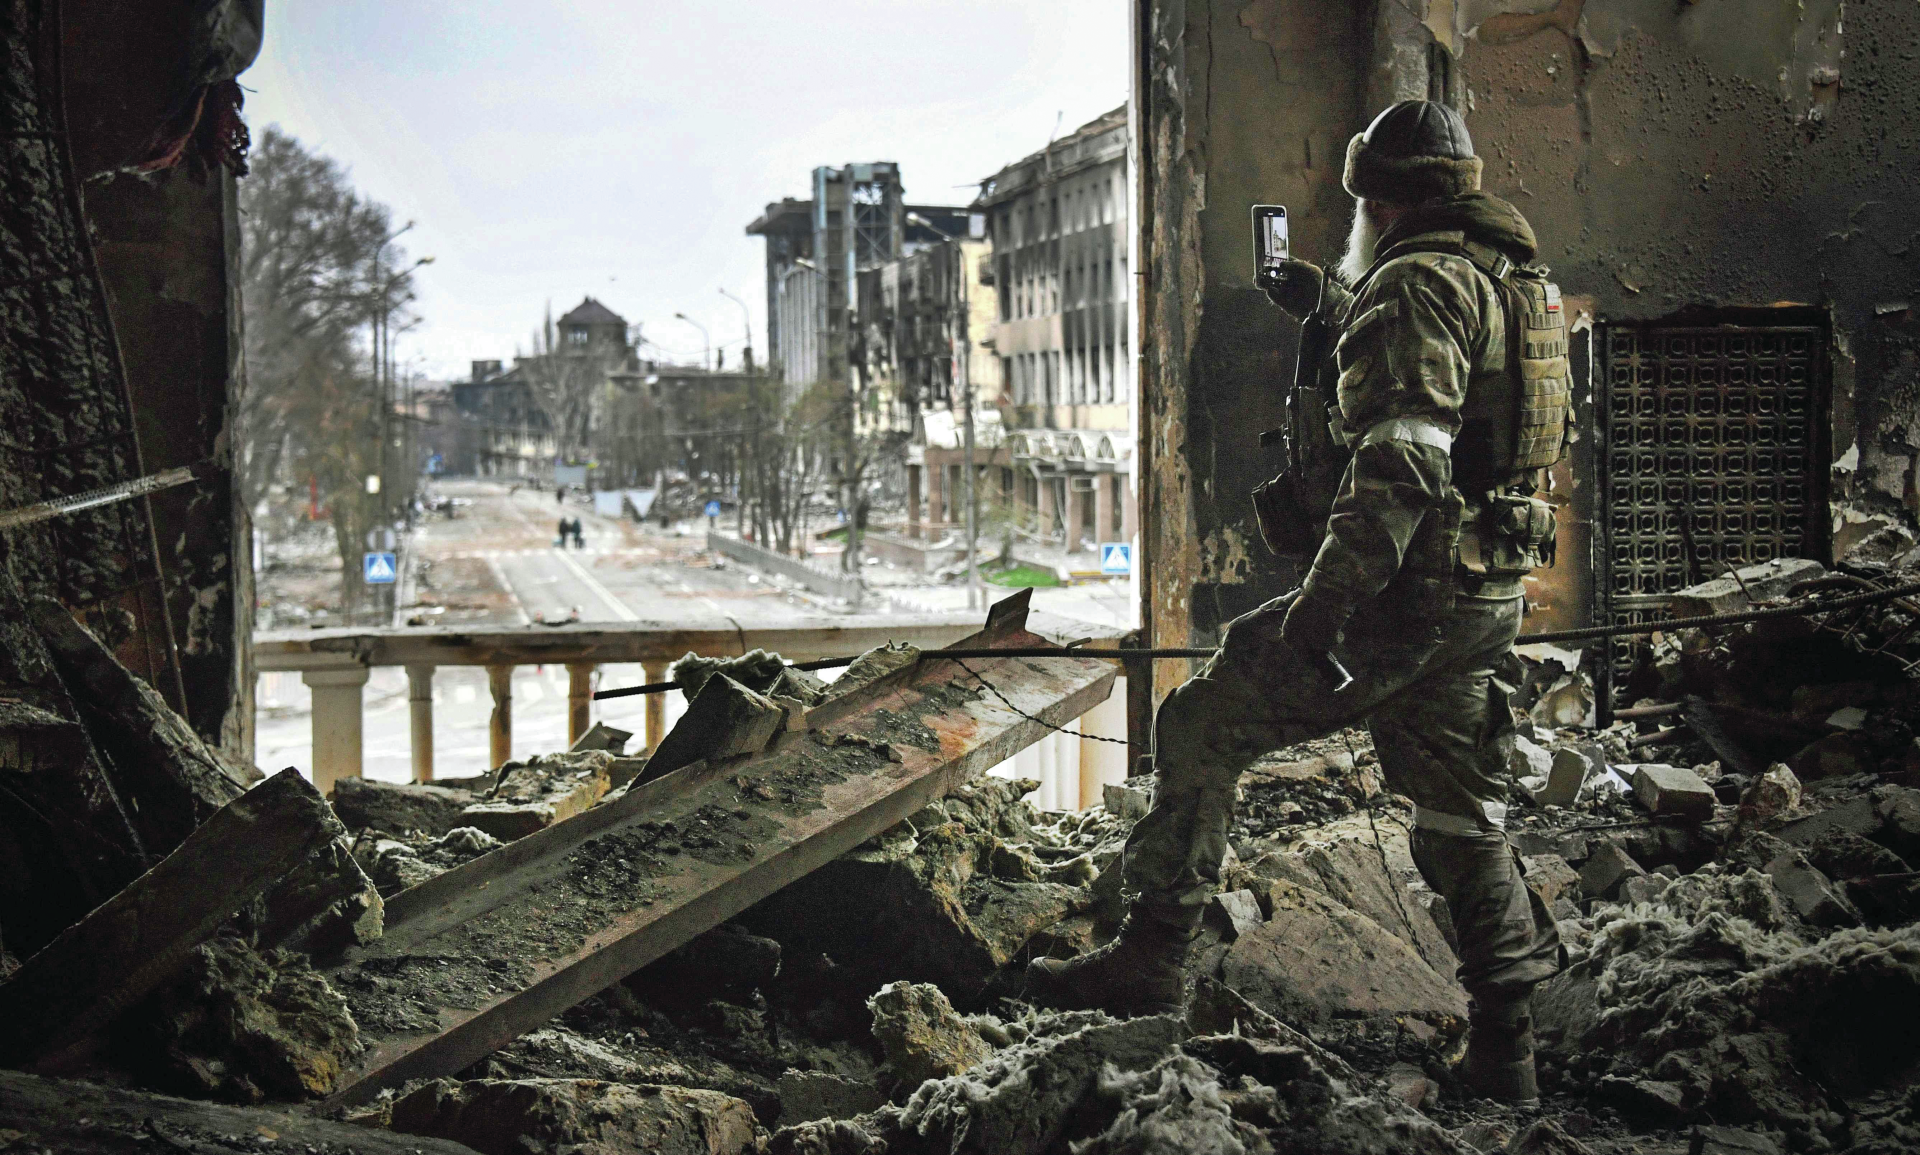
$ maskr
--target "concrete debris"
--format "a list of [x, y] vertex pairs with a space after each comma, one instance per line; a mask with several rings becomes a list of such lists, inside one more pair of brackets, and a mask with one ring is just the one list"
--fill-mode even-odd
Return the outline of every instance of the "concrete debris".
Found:
[[1548, 1117], [1536, 1120], [1505, 1143], [1501, 1150], [1503, 1155], [1591, 1155], [1591, 1149], [1575, 1137], [1567, 1133], [1559, 1123]]
[[499, 768], [494, 785], [461, 811], [456, 824], [473, 827], [505, 842], [518, 839], [591, 808], [615, 788], [626, 785], [652, 763], [641, 759], [619, 758], [604, 750], [540, 755], [526, 762], [507, 762]]
[[1739, 612], [1787, 595], [1794, 585], [1825, 575], [1827, 569], [1818, 561], [1800, 558], [1782, 558], [1737, 569], [1733, 574], [1688, 587], [1671, 596], [1668, 603], [1669, 613], [1676, 618]]
[[1609, 898], [1616, 894], [1621, 883], [1627, 878], [1645, 873], [1644, 869], [1620, 846], [1611, 842], [1602, 842], [1579, 871], [1583, 892], [1590, 898]]
[[1552, 770], [1554, 754], [1523, 735], [1515, 735], [1508, 771], [1516, 779], [1536, 778], [1544, 785]]
[[928, 1080], [962, 1073], [988, 1057], [993, 1051], [977, 1031], [956, 1013], [940, 989], [928, 984], [893, 983], [881, 988], [867, 1003], [873, 1017], [872, 1032], [886, 1054], [885, 1070], [897, 1086], [910, 1089]]
[[342, 823], [350, 830], [375, 830], [392, 834], [418, 832], [437, 837], [463, 824], [462, 812], [476, 800], [469, 790], [437, 785], [409, 783], [393, 783], [361, 778], [342, 778], [335, 783], [329, 799]]
[[528, 1155], [545, 1152], [561, 1155], [616, 1155], [637, 1150], [667, 1155], [738, 1155], [763, 1149], [763, 1137], [746, 1102], [711, 1091], [669, 1086], [635, 1085], [582, 1080], [467, 1081], [436, 1080], [398, 1099], [393, 1105], [390, 1127], [403, 1133], [437, 1137], [462, 1143], [485, 1155]]
[[780, 1077], [777, 1086], [781, 1109], [779, 1119], [786, 1126], [823, 1119], [845, 1119], [874, 1111], [886, 1103], [886, 1099], [877, 1083], [829, 1072], [789, 1070]]
[[1740, 796], [1740, 817], [1743, 822], [1763, 825], [1788, 814], [1800, 806], [1802, 795], [1801, 781], [1787, 765], [1776, 763], [1747, 787]]
[[173, 1153], [303, 1152], [307, 1155], [477, 1155], [474, 1148], [448, 1140], [401, 1135], [320, 1117], [306, 1110], [233, 1106], [178, 1098], [94, 1083], [41, 1077], [0, 1068], [0, 1139], [8, 1152], [23, 1155], [135, 1155]]
[[1103, 800], [1107, 812], [1120, 819], [1131, 821], [1145, 816], [1151, 804], [1151, 779], [1147, 778], [1144, 785], [1136, 786], [1133, 778], [1123, 783], [1106, 785], [1103, 789]]
[[1784, 847], [1765, 867], [1765, 872], [1772, 881], [1776, 890], [1803, 920], [1814, 926], [1831, 927], [1857, 925], [1860, 920], [1857, 912], [1823, 872], [1811, 864], [1802, 852]]
[[476, 827], [462, 826], [448, 831], [440, 837], [410, 842], [390, 839], [376, 839], [366, 848], [368, 872], [382, 897], [388, 897], [504, 845], [500, 839]]
[[591, 751], [604, 751], [617, 757], [623, 754], [626, 743], [633, 737], [634, 733], [597, 721], [569, 747], [570, 754]]
[[1697, 1123], [1690, 1134], [1689, 1155], [1784, 1155], [1782, 1144], [1776, 1135], [1730, 1127]]
[[780, 704], [719, 671], [703, 679], [697, 692], [689, 691], [687, 711], [649, 757], [639, 781], [650, 780], [702, 760], [718, 761], [760, 752], [785, 727], [786, 711]]
[[1251, 890], [1242, 889], [1218, 894], [1211, 899], [1207, 914], [1225, 941], [1231, 941], [1259, 926], [1265, 920], [1260, 902]]
[[351, 1058], [361, 1050], [360, 1034], [344, 1002], [310, 966], [305, 955], [283, 951], [259, 952], [236, 934], [226, 933], [195, 950], [181, 976], [150, 998], [117, 1028], [116, 1048], [127, 1068], [142, 1072], [153, 1085], [178, 1093], [242, 1103], [323, 1098], [332, 1091]]
[[1581, 876], [1558, 854], [1523, 855], [1522, 862], [1527, 882], [1548, 909], [1555, 912], [1556, 918], [1577, 915], [1576, 899], [1582, 893], [1583, 885]]
[[1572, 748], [1562, 748], [1552, 752], [1546, 783], [1542, 789], [1535, 793], [1535, 801], [1542, 806], [1570, 807], [1579, 800], [1588, 780], [1595, 772], [1594, 761], [1587, 754]]
[[708, 679], [717, 674], [723, 674], [758, 694], [799, 700], [809, 706], [816, 704], [828, 693], [828, 684], [809, 672], [794, 669], [786, 665], [780, 655], [756, 649], [743, 655], [727, 658], [708, 658], [689, 653], [669, 666], [668, 679], [681, 683], [684, 696], [690, 702], [702, 691]]
[[1683, 767], [1655, 764], [1643, 764], [1632, 768], [1632, 782], [1635, 799], [1642, 807], [1656, 816], [1679, 818], [1702, 823], [1713, 817], [1716, 800], [1715, 793], [1699, 775]]

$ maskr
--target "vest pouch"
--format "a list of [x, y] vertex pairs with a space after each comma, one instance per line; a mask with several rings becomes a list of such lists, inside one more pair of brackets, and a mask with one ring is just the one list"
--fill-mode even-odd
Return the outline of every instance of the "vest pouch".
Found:
[[1486, 578], [1513, 578], [1554, 562], [1557, 538], [1557, 516], [1551, 503], [1535, 497], [1495, 493], [1486, 497], [1472, 526], [1462, 533], [1460, 541], [1460, 565], [1467, 573]]

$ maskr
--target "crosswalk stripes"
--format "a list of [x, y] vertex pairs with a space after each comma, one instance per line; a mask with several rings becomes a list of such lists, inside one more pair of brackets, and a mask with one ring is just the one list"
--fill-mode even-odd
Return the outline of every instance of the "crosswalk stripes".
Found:
[[[548, 548], [498, 549], [458, 551], [442, 555], [442, 559], [465, 560], [496, 560], [506, 558], [561, 554], [558, 549]], [[586, 548], [564, 552], [569, 554], [599, 557], [647, 556], [654, 551], [635, 548], [605, 549]]]

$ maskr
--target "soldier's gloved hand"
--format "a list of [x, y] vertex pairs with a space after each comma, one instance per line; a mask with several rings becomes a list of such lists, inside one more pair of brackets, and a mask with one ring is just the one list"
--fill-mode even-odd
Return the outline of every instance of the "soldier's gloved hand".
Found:
[[1321, 299], [1326, 275], [1320, 267], [1304, 260], [1290, 259], [1274, 269], [1263, 273], [1260, 284], [1271, 302], [1285, 310], [1296, 319], [1304, 319], [1317, 308]]
[[1303, 592], [1288, 609], [1282, 625], [1282, 640], [1301, 653], [1317, 657], [1333, 650], [1339, 641], [1342, 628], [1351, 614], [1351, 608], [1339, 599]]

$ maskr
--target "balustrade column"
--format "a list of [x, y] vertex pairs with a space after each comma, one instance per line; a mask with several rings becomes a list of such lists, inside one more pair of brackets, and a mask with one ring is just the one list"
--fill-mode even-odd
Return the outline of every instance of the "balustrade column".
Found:
[[[645, 722], [644, 739], [645, 749], [651, 753], [665, 736], [667, 696], [666, 692], [646, 695], [644, 718]], [[667, 681], [668, 662], [656, 660], [642, 663], [645, 682], [650, 684]]]
[[302, 680], [312, 691], [312, 779], [317, 790], [324, 796], [330, 793], [334, 783], [342, 778], [362, 777], [362, 691], [369, 679], [370, 670], [362, 665], [350, 669], [308, 670], [302, 672]]
[[590, 663], [569, 663], [567, 667], [569, 678], [568, 744], [570, 748], [591, 728], [592, 677], [595, 666]]
[[435, 762], [433, 720], [433, 682], [436, 670], [433, 665], [407, 665], [406, 670], [409, 685], [410, 741], [413, 780], [419, 783], [430, 783], [434, 780]]
[[509, 663], [486, 666], [493, 707], [490, 723], [490, 769], [496, 769], [512, 758], [512, 678], [514, 666]]

